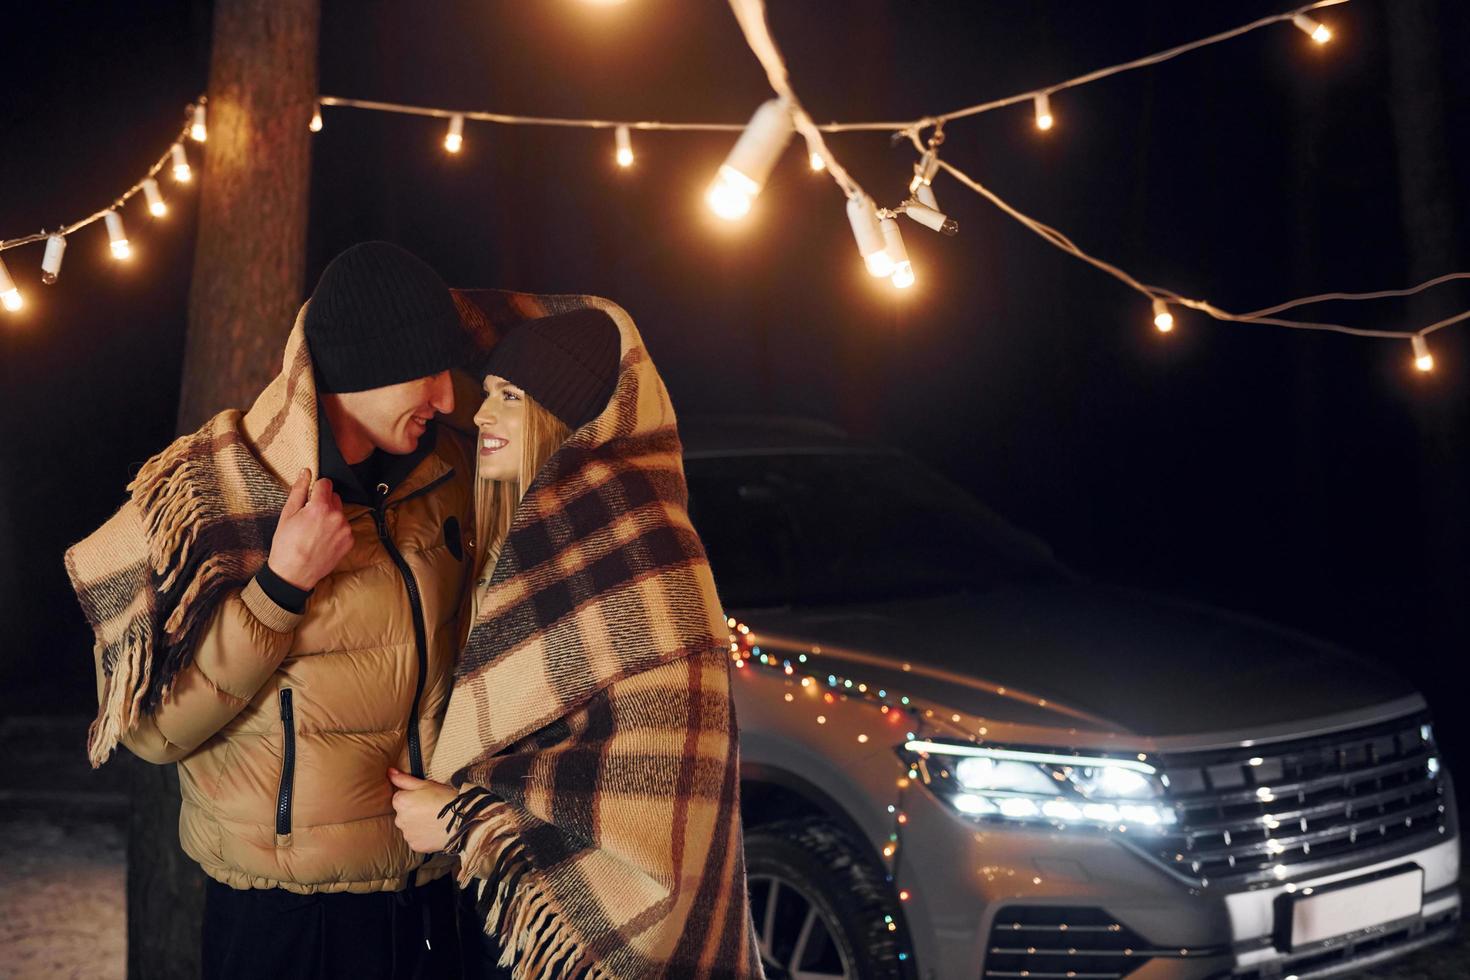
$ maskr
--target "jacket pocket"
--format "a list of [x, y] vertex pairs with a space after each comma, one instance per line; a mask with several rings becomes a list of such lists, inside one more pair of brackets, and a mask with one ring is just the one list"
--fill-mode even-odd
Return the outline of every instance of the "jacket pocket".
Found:
[[[291, 689], [283, 689], [279, 692], [280, 712], [283, 733], [282, 766], [276, 811], [276, 833], [279, 838], [291, 834], [291, 814], [294, 778], [295, 756], [295, 729]], [[278, 840], [278, 844], [286, 842]]]

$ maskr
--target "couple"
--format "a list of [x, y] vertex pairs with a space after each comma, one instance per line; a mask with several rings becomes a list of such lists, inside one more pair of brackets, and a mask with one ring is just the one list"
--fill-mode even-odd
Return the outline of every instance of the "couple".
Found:
[[95, 636], [100, 711], [89, 732], [89, 757], [100, 766], [119, 742], [146, 761], [179, 764], [181, 846], [208, 874], [202, 953], [205, 977], [702, 978], [760, 978], [744, 879], [735, 721], [729, 684], [728, 633], [702, 547], [688, 520], [680, 447], [669, 397], [627, 313], [603, 299], [452, 290], [422, 261], [390, 243], [363, 242], [330, 262], [288, 337], [282, 371], [247, 412], [225, 411], [142, 466], [119, 513], [67, 553], [67, 569]]

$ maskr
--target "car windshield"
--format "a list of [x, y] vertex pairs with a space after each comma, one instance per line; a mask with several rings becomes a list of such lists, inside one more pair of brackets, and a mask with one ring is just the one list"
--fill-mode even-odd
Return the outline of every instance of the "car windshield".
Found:
[[1003, 584], [1065, 578], [1068, 573], [1052, 558], [1046, 545], [1010, 526], [969, 495], [903, 454], [880, 452], [823, 452], [690, 458], [686, 462], [692, 519], [707, 549], [722, 600], [728, 608], [829, 605], [989, 590]]

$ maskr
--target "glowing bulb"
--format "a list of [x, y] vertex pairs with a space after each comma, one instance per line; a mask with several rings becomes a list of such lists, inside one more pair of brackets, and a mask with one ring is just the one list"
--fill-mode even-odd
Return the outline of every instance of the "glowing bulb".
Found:
[[197, 142], [205, 142], [207, 135], [205, 121], [205, 106], [202, 102], [194, 106], [192, 123], [190, 130], [190, 137]]
[[4, 261], [0, 257], [0, 302], [6, 310], [13, 312], [21, 309], [23, 302], [21, 294], [9, 273]]
[[911, 194], [917, 193], [919, 187], [931, 184], [939, 166], [939, 161], [934, 148], [925, 151], [921, 158], [914, 166], [914, 176], [911, 181], [909, 188]]
[[131, 254], [129, 243], [125, 233], [120, 215], [114, 210], [110, 210], [105, 213], [104, 218], [109, 236], [111, 251], [114, 258], [120, 260], [127, 260]]
[[167, 211], [167, 206], [162, 197], [156, 180], [150, 177], [144, 179], [141, 184], [148, 206], [150, 213], [156, 217], [165, 215]]
[[707, 201], [716, 214], [728, 221], [745, 216], [790, 138], [794, 130], [791, 114], [781, 100], [773, 99], [762, 104], [754, 114], [719, 170], [706, 195]]
[[809, 153], [809, 163], [810, 169], [814, 172], [819, 172], [826, 169], [826, 163], [820, 153], [814, 152]]
[[902, 239], [901, 230], [895, 218], [886, 217], [881, 219], [880, 226], [885, 242], [885, 251], [892, 263], [891, 281], [894, 286], [901, 289], [911, 287], [916, 280]]
[[320, 102], [314, 108], [313, 114], [309, 123], [309, 130], [314, 133], [322, 131], [323, 125]]
[[848, 199], [847, 211], [858, 247], [870, 275], [881, 278], [894, 275], [894, 263], [887, 251], [887, 243], [872, 199], [861, 194]]
[[1415, 367], [1422, 372], [1430, 372], [1434, 366], [1434, 359], [1428, 348], [1425, 338], [1419, 334], [1411, 335], [1411, 343], [1414, 356]]
[[1034, 98], [1035, 124], [1039, 130], [1047, 131], [1053, 128], [1054, 120], [1050, 107], [1049, 98], [1046, 93], [1041, 93]]
[[462, 114], [453, 114], [450, 119], [448, 130], [444, 139], [444, 145], [447, 151], [454, 153], [460, 153], [463, 142], [463, 134], [464, 118]]
[[[955, 235], [959, 229], [957, 222], [933, 207], [914, 200], [906, 203], [903, 207], [904, 214], [924, 226], [949, 236]], [[932, 199], [932, 190], [926, 186], [921, 186], [920, 192], [928, 191], [928, 196]]]
[[615, 133], [616, 161], [619, 166], [626, 168], [631, 166], [634, 161], [634, 154], [632, 148], [629, 127], [625, 125], [617, 126]]
[[1332, 32], [1324, 25], [1303, 14], [1299, 13], [1292, 16], [1292, 23], [1319, 44], [1325, 44], [1332, 39]]
[[1174, 317], [1163, 300], [1156, 298], [1153, 301], [1154, 324], [1160, 333], [1170, 333], [1174, 328]]
[[192, 173], [183, 145], [177, 142], [171, 145], [170, 151], [172, 159], [173, 174], [176, 181], [183, 183], [191, 181]]
[[54, 284], [58, 278], [63, 256], [66, 246], [66, 239], [60, 233], [48, 236], [41, 266], [42, 272], [42, 283], [49, 285]]

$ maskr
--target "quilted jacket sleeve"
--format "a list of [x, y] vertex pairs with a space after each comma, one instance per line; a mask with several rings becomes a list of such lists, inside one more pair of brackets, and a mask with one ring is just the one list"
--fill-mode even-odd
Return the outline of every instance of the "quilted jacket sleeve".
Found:
[[[141, 717], [121, 741], [136, 756], [155, 764], [175, 763], [195, 750], [239, 714], [278, 668], [290, 646], [301, 614], [293, 613], [272, 602], [254, 579], [242, 590], [230, 593], [221, 603], [202, 638], [189, 666], [180, 671], [172, 688], [154, 714]], [[99, 668], [98, 681], [100, 691], [103, 677]]]

